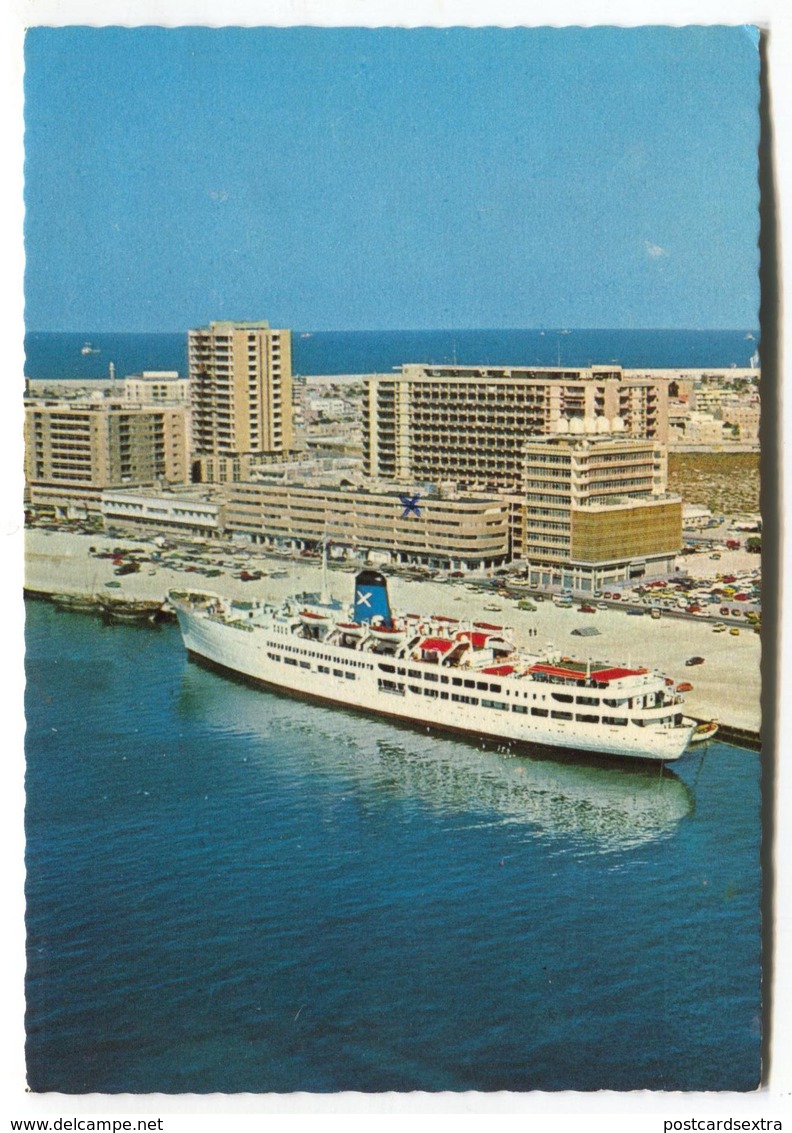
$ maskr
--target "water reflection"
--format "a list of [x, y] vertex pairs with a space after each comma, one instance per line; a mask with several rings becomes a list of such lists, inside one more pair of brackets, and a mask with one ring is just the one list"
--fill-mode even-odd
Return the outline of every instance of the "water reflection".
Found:
[[574, 841], [578, 850], [600, 852], [623, 850], [673, 836], [680, 821], [693, 812], [693, 796], [686, 784], [666, 768], [580, 757], [574, 753], [513, 754], [471, 741], [420, 731], [411, 726], [303, 701], [257, 688], [190, 663], [184, 673], [179, 702], [180, 710], [218, 731], [244, 736], [269, 759], [274, 747], [281, 769], [295, 775], [350, 778], [389, 797], [410, 797], [441, 810], [469, 814], [472, 820], [525, 826], [531, 837], [554, 837]]

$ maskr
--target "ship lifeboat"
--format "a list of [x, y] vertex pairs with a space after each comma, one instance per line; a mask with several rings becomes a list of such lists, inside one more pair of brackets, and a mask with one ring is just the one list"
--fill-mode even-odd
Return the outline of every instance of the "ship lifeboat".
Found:
[[299, 616], [303, 625], [314, 627], [326, 627], [331, 625], [333, 618], [328, 614], [306, 610], [302, 610]]
[[337, 623], [336, 628], [340, 630], [346, 637], [361, 638], [364, 632], [364, 627], [362, 624], [354, 622], [349, 622], [347, 623]]
[[371, 635], [378, 640], [394, 644], [398, 644], [404, 640], [406, 633], [404, 627], [398, 626], [387, 626], [380, 624], [372, 624], [369, 628]]

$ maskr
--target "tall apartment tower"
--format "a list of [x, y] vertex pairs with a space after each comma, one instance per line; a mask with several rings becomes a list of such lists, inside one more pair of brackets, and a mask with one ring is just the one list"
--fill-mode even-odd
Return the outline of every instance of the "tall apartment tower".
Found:
[[207, 327], [190, 330], [188, 334], [188, 355], [193, 455], [192, 480], [227, 482], [248, 479], [251, 468], [272, 458], [287, 455], [292, 443], [291, 366], [291, 331], [283, 329], [272, 329], [267, 322], [214, 321]]

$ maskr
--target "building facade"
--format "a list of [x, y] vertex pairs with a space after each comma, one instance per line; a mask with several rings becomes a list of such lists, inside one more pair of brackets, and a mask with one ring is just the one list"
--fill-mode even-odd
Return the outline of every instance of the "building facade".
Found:
[[181, 376], [175, 371], [144, 371], [139, 374], [129, 375], [123, 379], [123, 396], [126, 401], [148, 404], [170, 403], [185, 404], [189, 403], [189, 383], [187, 378]]
[[365, 472], [384, 479], [429, 482], [450, 479], [464, 485], [511, 490], [520, 489], [523, 470], [523, 444], [526, 438], [553, 433], [559, 421], [620, 418], [628, 436], [665, 443], [668, 429], [668, 381], [627, 375], [620, 367], [562, 368], [522, 368], [404, 365], [399, 373], [371, 376], [367, 379], [363, 418]]
[[288, 330], [270, 328], [268, 322], [218, 322], [188, 332], [188, 364], [192, 421], [193, 479], [204, 481], [229, 481], [248, 478], [252, 467], [268, 457], [282, 457], [292, 446], [291, 334]]
[[667, 494], [667, 460], [665, 446], [612, 433], [595, 433], [596, 425], [588, 421], [589, 432], [572, 432], [531, 440], [524, 445], [524, 495], [520, 506], [523, 510], [522, 546], [515, 546], [515, 555], [524, 558], [532, 584], [545, 588], [564, 588], [587, 594], [611, 585], [648, 577], [673, 574], [675, 557], [682, 545], [682, 499]]
[[449, 570], [477, 571], [503, 564], [509, 556], [509, 504], [504, 500], [467, 497], [448, 499], [437, 497], [420, 498], [417, 513], [405, 507], [397, 488], [387, 491], [369, 491], [358, 488], [315, 487], [292, 484], [259, 482], [229, 485], [226, 520], [228, 530], [273, 547], [296, 549], [317, 549], [327, 537], [335, 557], [371, 558], [381, 562], [414, 563]]
[[70, 515], [99, 510], [101, 493], [109, 487], [156, 482], [181, 483], [187, 479], [189, 464], [188, 437], [188, 411], [186, 406], [145, 406], [117, 400], [99, 398], [76, 400], [29, 400], [25, 405], [25, 460], [27, 503], [34, 510], [47, 510]]
[[139, 532], [196, 536], [208, 539], [216, 538], [224, 533], [225, 519], [225, 501], [223, 496], [203, 485], [183, 485], [170, 491], [148, 488], [107, 490], [102, 493], [100, 507], [106, 526]]

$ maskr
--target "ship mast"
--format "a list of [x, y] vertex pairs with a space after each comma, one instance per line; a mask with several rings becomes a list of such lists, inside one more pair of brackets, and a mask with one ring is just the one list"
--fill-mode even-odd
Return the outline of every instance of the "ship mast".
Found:
[[331, 600], [329, 592], [328, 581], [327, 546], [327, 527], [325, 523], [324, 533], [322, 543], [322, 561], [321, 588], [320, 599], [323, 604], [329, 605]]

